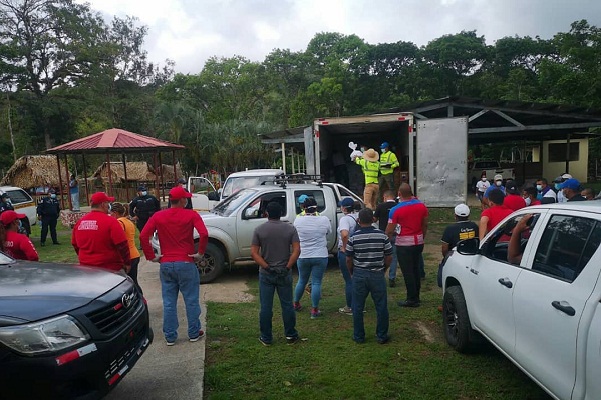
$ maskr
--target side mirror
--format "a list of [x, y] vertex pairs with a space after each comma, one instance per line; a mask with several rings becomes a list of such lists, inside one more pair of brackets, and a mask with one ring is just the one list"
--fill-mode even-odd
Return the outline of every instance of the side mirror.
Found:
[[460, 254], [465, 255], [474, 255], [478, 254], [480, 241], [478, 238], [472, 238], [470, 239], [463, 240], [458, 243], [456, 247], [456, 251]]
[[244, 219], [250, 219], [257, 218], [258, 216], [258, 209], [254, 208], [247, 208], [244, 212]]

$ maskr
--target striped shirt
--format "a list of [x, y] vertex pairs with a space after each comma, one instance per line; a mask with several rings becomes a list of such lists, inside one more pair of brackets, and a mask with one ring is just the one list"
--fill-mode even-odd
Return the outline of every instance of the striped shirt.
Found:
[[358, 268], [375, 271], [380, 271], [385, 270], [384, 257], [392, 255], [392, 247], [386, 234], [382, 231], [370, 226], [368, 227], [361, 227], [349, 238], [346, 249], [346, 253], [347, 257], [352, 257], [354, 268]]

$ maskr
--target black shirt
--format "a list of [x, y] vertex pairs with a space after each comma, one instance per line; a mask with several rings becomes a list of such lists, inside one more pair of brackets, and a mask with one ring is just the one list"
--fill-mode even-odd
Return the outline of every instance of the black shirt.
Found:
[[444, 231], [442, 236], [441, 241], [448, 244], [450, 251], [454, 248], [460, 240], [472, 238], [479, 237], [479, 229], [478, 225], [474, 222], [470, 221], [459, 221], [454, 224], [447, 226]]
[[386, 227], [388, 223], [390, 209], [398, 204], [394, 201], [387, 201], [379, 204], [376, 208], [374, 215], [378, 220], [379, 230], [385, 231]]
[[580, 201], [586, 201], [586, 198], [579, 194], [572, 197], [572, 198], [567, 200], [567, 202]]

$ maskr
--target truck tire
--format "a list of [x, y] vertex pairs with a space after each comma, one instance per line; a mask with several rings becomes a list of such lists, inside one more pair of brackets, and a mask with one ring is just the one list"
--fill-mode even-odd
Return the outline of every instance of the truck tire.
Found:
[[465, 353], [475, 350], [481, 341], [481, 336], [471, 328], [471, 324], [463, 291], [460, 286], [451, 286], [446, 289], [443, 298], [443, 331], [447, 343], [461, 353]]
[[203, 261], [196, 264], [200, 274], [200, 283], [202, 284], [211, 282], [217, 278], [223, 273], [225, 266], [225, 258], [221, 249], [216, 245], [212, 243], [208, 243], [205, 252], [205, 257]]

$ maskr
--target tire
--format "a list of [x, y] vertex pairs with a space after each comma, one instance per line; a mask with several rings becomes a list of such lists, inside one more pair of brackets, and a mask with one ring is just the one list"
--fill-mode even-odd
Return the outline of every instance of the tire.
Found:
[[465, 299], [463, 291], [460, 286], [451, 286], [446, 289], [443, 298], [443, 331], [447, 343], [461, 353], [466, 353], [475, 350], [480, 342], [481, 336], [471, 328], [471, 324]]
[[225, 268], [225, 257], [222, 250], [216, 244], [208, 243], [205, 252], [205, 257], [203, 261], [196, 264], [200, 274], [200, 283], [202, 284], [211, 282], [218, 278], [223, 272]]

